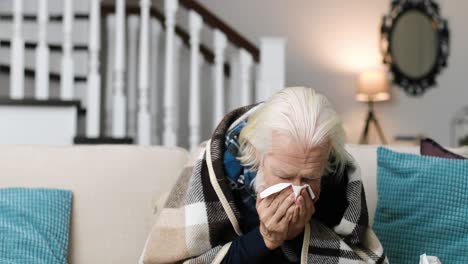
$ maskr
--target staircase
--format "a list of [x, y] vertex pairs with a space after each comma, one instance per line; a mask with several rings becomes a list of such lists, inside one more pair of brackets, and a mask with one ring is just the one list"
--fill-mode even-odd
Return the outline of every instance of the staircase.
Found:
[[193, 148], [208, 136], [227, 111], [240, 106], [263, 100], [284, 85], [284, 40], [280, 38], [261, 38], [259, 48], [199, 3], [191, 0], [139, 1], [116, 0], [102, 2], [98, 0], [77, 1], [67, 0], [0, 0], [0, 120], [0, 144], [128, 144], [178, 146]]

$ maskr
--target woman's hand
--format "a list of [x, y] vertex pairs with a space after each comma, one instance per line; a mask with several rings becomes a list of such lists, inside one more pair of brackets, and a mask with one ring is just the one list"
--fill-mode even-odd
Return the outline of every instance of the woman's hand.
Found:
[[295, 208], [291, 222], [289, 227], [287, 236], [286, 240], [290, 240], [294, 238], [300, 234], [304, 230], [305, 226], [310, 220], [312, 216], [315, 212], [315, 208], [314, 203], [306, 189], [303, 189], [297, 199]]
[[288, 229], [296, 207], [294, 204], [295, 199], [291, 188], [287, 188], [279, 193], [269, 196], [261, 200], [259, 195], [257, 196], [256, 207], [260, 220], [260, 232], [267, 247], [271, 250], [275, 249], [282, 245], [288, 235]]

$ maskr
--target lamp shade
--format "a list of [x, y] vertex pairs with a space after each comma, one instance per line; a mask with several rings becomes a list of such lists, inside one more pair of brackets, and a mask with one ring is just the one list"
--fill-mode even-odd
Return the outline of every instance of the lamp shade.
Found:
[[365, 102], [372, 101], [385, 101], [390, 99], [390, 95], [388, 89], [388, 80], [387, 76], [386, 71], [382, 70], [370, 70], [361, 73], [357, 79], [357, 85], [356, 100]]

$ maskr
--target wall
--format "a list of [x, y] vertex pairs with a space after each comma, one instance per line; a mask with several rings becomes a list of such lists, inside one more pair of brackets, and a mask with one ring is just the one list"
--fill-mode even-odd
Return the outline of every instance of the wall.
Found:
[[[287, 67], [286, 82], [288, 86], [299, 85], [313, 87], [328, 96], [342, 116], [349, 142], [357, 143], [363, 125], [367, 109], [366, 105], [354, 101], [355, 83], [356, 74], [363, 70], [381, 65], [381, 58], [379, 48], [379, 31], [382, 15], [389, 11], [390, 1], [360, 0], [335, 0], [319, 1], [297, 0], [293, 1], [273, 0], [238, 0], [234, 1], [200, 0], [200, 1], [251, 40], [258, 42], [259, 37], [267, 35], [283, 36], [288, 39], [287, 50]], [[442, 15], [448, 19], [451, 36], [451, 53], [448, 61], [449, 65], [438, 78], [438, 86], [419, 98], [409, 98], [397, 87], [392, 87], [392, 101], [376, 104], [376, 111], [387, 138], [391, 139], [396, 134], [410, 134], [423, 133], [446, 145], [450, 144], [450, 122], [457, 111], [468, 103], [468, 90], [465, 86], [466, 66], [468, 59], [468, 32], [466, 10], [468, 10], [468, 1], [440, 1]]]

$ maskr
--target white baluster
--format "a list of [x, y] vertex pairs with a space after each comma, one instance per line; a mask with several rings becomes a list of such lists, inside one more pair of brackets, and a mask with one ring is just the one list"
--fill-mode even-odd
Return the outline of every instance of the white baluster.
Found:
[[127, 135], [131, 137], [136, 137], [137, 117], [137, 77], [138, 55], [138, 41], [139, 19], [138, 15], [129, 15], [127, 20], [128, 38], [127, 72], [126, 88], [127, 102]]
[[115, 44], [114, 82], [113, 99], [113, 123], [112, 136], [116, 138], [123, 138], [126, 134], [126, 100], [124, 92], [125, 60], [125, 0], [116, 0], [116, 21]]
[[100, 34], [100, 4], [101, 0], [90, 0], [90, 16], [89, 43], [88, 47], [89, 49], [89, 66], [87, 80], [87, 102], [86, 125], [86, 137], [99, 137], [100, 125], [100, 112], [101, 90], [101, 77], [99, 71]]
[[162, 29], [162, 27], [159, 21], [153, 18], [151, 21], [151, 34], [150, 57], [150, 81], [150, 96], [151, 128], [152, 144], [159, 145], [158, 126], [158, 111], [159, 103], [158, 105], [159, 97], [158, 75], [159, 67], [158, 68], [159, 42], [160, 36]]
[[13, 36], [11, 48], [11, 56], [10, 61], [11, 65], [10, 80], [10, 97], [14, 99], [22, 99], [24, 96], [24, 39], [22, 35], [22, 24], [23, 22], [22, 15], [23, 0], [14, 0], [14, 7], [13, 11], [14, 15], [13, 28]]
[[227, 98], [229, 98], [228, 103], [228, 109], [233, 109], [237, 108], [241, 106], [241, 98], [239, 98], [240, 80], [240, 64], [239, 66], [240, 61], [239, 50], [236, 51], [238, 52], [233, 52], [230, 57], [229, 59], [230, 71], [229, 86], [227, 90], [226, 88], [227, 94], [228, 92]]
[[175, 146], [176, 144], [175, 120], [174, 89], [175, 89], [174, 82], [174, 51], [175, 17], [178, 6], [178, 0], [166, 0], [165, 3], [166, 29], [166, 42], [165, 65], [164, 109], [165, 110], [163, 142], [165, 146]]
[[213, 123], [215, 128], [224, 116], [225, 108], [224, 99], [225, 101], [224, 80], [224, 53], [227, 43], [227, 39], [225, 34], [216, 28], [214, 31], [214, 51], [215, 55], [214, 76], [214, 97], [215, 103], [214, 116]]
[[285, 48], [286, 42], [284, 38], [275, 38], [269, 37], [267, 38], [261, 38], [260, 43], [260, 63], [258, 73], [258, 82], [256, 86], [256, 101], [262, 101], [266, 100], [277, 91], [283, 89], [285, 84]]
[[179, 135], [180, 113], [181, 107], [175, 107], [180, 105], [181, 103], [179, 100], [181, 99], [180, 74], [180, 61], [181, 55], [182, 41], [180, 37], [176, 36], [174, 40], [174, 56], [173, 85], [173, 96], [174, 114], [174, 129], [176, 137], [176, 143]]
[[200, 125], [201, 121], [200, 106], [200, 66], [199, 55], [200, 33], [202, 26], [202, 18], [197, 13], [193, 11], [189, 11], [190, 44], [191, 61], [190, 62], [190, 84], [189, 105], [189, 109], [190, 145], [190, 149], [193, 150], [197, 147], [200, 142]]
[[248, 105], [252, 103], [252, 95], [251, 86], [252, 82], [251, 75], [252, 71], [251, 66], [252, 68], [253, 59], [252, 55], [242, 48], [239, 52], [240, 60], [239, 58], [240, 64], [240, 83], [241, 99], [242, 105]]
[[48, 99], [49, 95], [49, 48], [47, 42], [47, 34], [48, 12], [48, 6], [47, 4], [48, 0], [39, 0], [38, 17], [39, 30], [38, 35], [38, 44], [36, 48], [36, 56], [35, 69], [36, 73], [35, 78], [35, 95], [36, 99], [43, 100]]
[[61, 99], [65, 100], [69, 100], [73, 98], [74, 74], [74, 66], [72, 52], [73, 54], [72, 37], [72, 26], [74, 17], [73, 8], [73, 0], [64, 0], [63, 19], [63, 42], [62, 46], [63, 52], [61, 66]]
[[139, 83], [138, 88], [139, 90], [138, 110], [138, 135], [137, 139], [139, 145], [151, 145], [151, 128], [150, 123], [149, 100], [148, 96], [149, 94], [149, 75], [148, 77], [149, 69], [149, 28], [150, 22], [149, 18], [150, 4], [151, 6], [150, 0], [140, 0], [140, 7], [141, 14], [140, 35], [139, 58]]
[[107, 48], [106, 63], [106, 74], [105, 111], [105, 135], [112, 135], [113, 111], [113, 71], [115, 51], [115, 15], [108, 15], [106, 19]]

